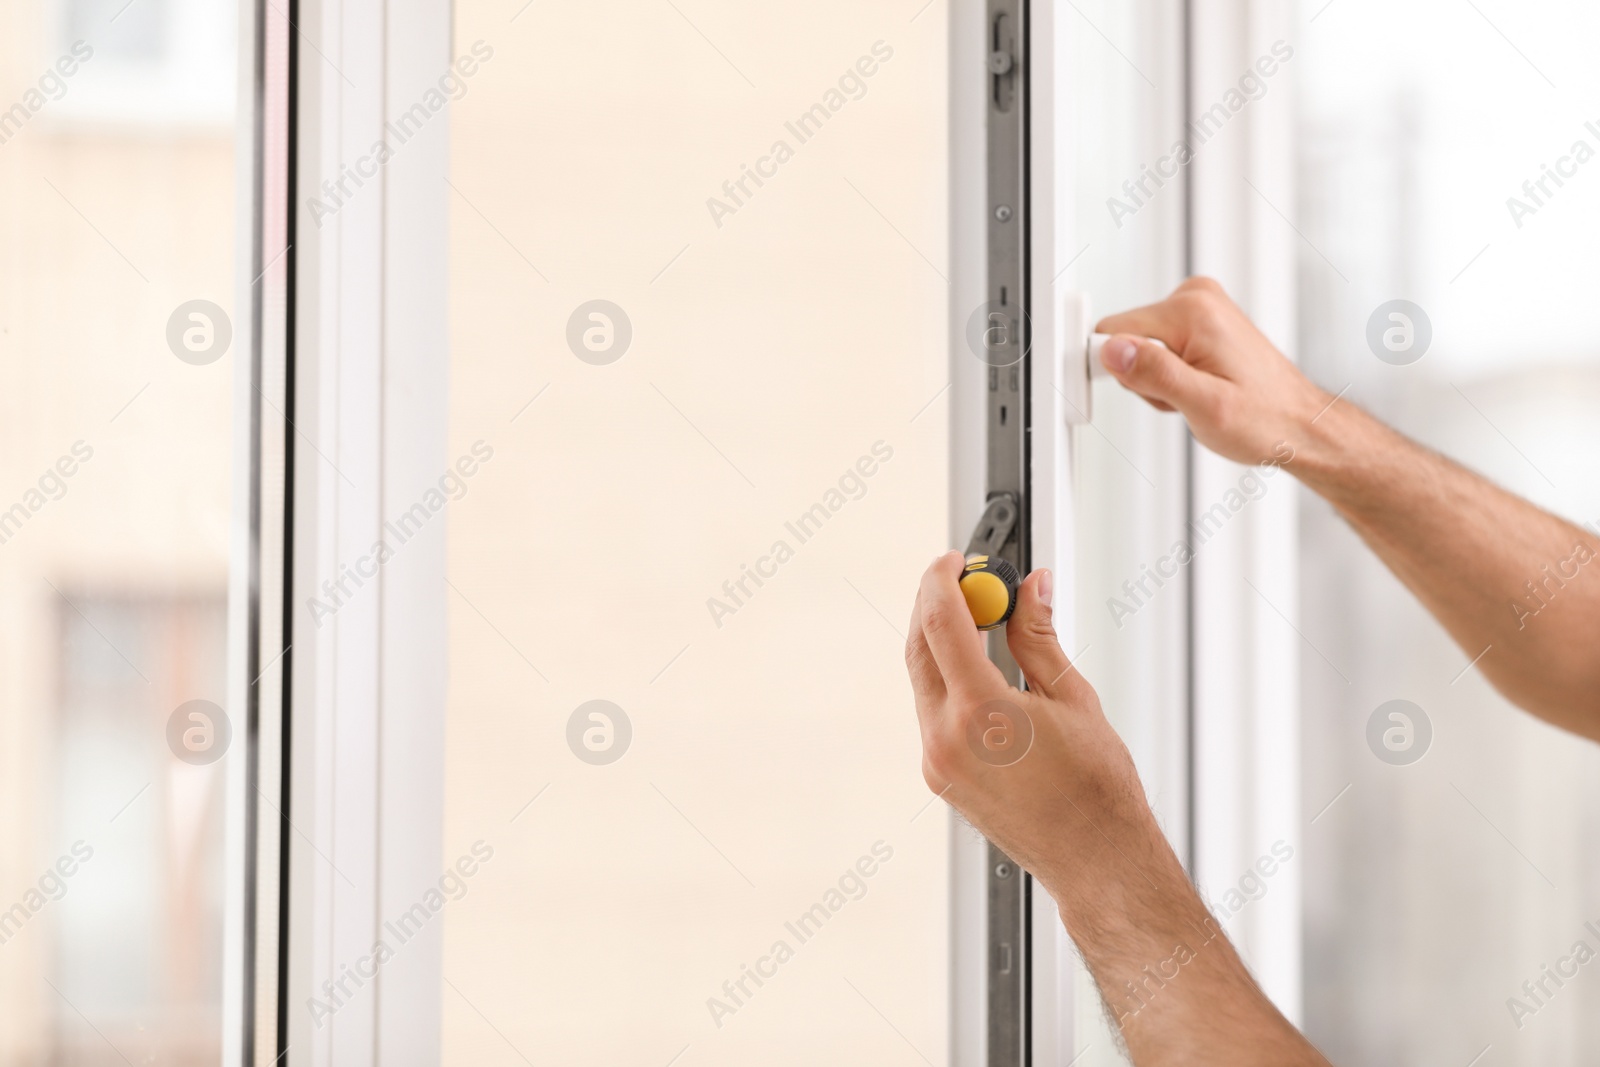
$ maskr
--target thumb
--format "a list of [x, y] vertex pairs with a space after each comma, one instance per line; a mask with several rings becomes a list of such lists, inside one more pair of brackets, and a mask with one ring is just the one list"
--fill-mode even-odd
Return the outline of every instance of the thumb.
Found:
[[1214, 377], [1193, 367], [1164, 345], [1146, 338], [1118, 334], [1105, 342], [1101, 354], [1101, 362], [1121, 384], [1149, 400], [1164, 403], [1186, 414], [1197, 405], [1211, 398], [1218, 384]]
[[1053, 594], [1053, 575], [1048, 569], [1033, 571], [1019, 588], [1017, 604], [1006, 626], [1006, 639], [1012, 655], [1028, 681], [1029, 690], [1050, 697], [1057, 696], [1064, 687], [1071, 664], [1061, 647], [1054, 627], [1051, 601]]

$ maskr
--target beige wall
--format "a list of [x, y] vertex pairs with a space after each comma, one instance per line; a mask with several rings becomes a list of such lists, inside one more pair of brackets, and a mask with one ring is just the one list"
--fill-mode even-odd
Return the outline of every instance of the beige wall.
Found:
[[[496, 856], [446, 918], [445, 1052], [448, 1063], [515, 1062], [503, 1036], [530, 1059], [574, 1064], [665, 1063], [687, 1045], [683, 1065], [915, 1059], [883, 1017], [937, 1063], [946, 1045], [946, 811], [928, 802], [899, 647], [918, 573], [946, 541], [947, 464], [944, 401], [913, 417], [945, 386], [945, 32], [940, 5], [843, 3], [752, 7], [733, 3], [533, 5], [512, 24], [504, 4], [458, 4], [457, 52], [481, 39], [495, 50], [453, 110], [452, 456], [482, 437], [496, 452], [451, 514], [451, 641], [446, 856], [483, 837]], [[580, 763], [563, 740], [569, 714], [596, 697], [617, 702], [633, 721], [632, 749], [609, 767]], [[595, 297], [621, 304], [633, 323], [632, 348], [609, 367], [582, 363], [565, 345], [567, 316]], [[808, 945], [783, 930], [879, 839], [894, 855]], [[808, 144], [784, 130], [881, 39], [894, 53]], [[784, 531], [881, 439], [894, 454], [806, 545]], [[783, 937], [796, 956], [719, 1030], [705, 1002]], [[705, 602], [782, 537], [796, 553], [737, 613], [715, 625]], [[719, 229], [705, 202], [782, 137], [795, 155]]]

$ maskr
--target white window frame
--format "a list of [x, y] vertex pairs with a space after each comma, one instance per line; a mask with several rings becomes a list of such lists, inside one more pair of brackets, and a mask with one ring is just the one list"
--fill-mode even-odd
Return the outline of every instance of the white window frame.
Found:
[[[448, 463], [448, 108], [437, 113], [381, 166], [372, 156], [388, 122], [440, 79], [452, 60], [452, 12], [448, 0], [389, 4], [381, 0], [306, 0], [292, 9], [298, 48], [294, 442], [291, 707], [289, 766], [287, 958], [283, 1063], [333, 1065], [438, 1061], [441, 1040], [443, 924], [428, 923], [385, 963], [372, 961], [383, 926], [437, 883], [442, 870], [447, 643], [444, 521], [428, 523], [379, 567], [371, 553], [399, 501], [417, 501]], [[346, 982], [337, 1011], [313, 1016], [310, 1001], [328, 1002], [328, 982]], [[333, 213], [312, 209], [313, 198], [332, 203], [323, 183], [342, 183], [347, 191]], [[342, 581], [346, 590], [333, 614], [312, 607]], [[346, 969], [363, 973], [359, 988]]]
[[[1305, 832], [1300, 803], [1297, 485], [1280, 473], [1271, 490], [1232, 520], [1230, 536], [1210, 543], [1193, 564], [1191, 634], [1193, 694], [1195, 846], [1192, 874], [1212, 899], [1221, 899], [1280, 838], [1300, 854]], [[1263, 98], [1252, 102], [1191, 163], [1191, 272], [1216, 277], [1282, 352], [1294, 353], [1297, 234], [1278, 212], [1294, 215], [1293, 65], [1289, 65]], [[1295, 37], [1289, 5], [1252, 3], [1248, 0], [1190, 0], [1191, 118], [1211, 103], [1279, 41]], [[1268, 893], [1223, 924], [1266, 993], [1292, 1022], [1301, 1020], [1301, 859], [1286, 863], [1272, 877]], [[1193, 444], [1191, 466], [1191, 520], [1238, 483], [1245, 469]]]
[[233, 714], [235, 742], [227, 758], [224, 864], [225, 892], [222, 1009], [222, 1061], [229, 1066], [272, 1062], [278, 1055], [279, 906], [284, 794], [281, 746], [290, 655], [285, 614], [291, 438], [287, 389], [292, 353], [289, 336], [292, 223], [288, 176], [293, 127], [289, 110], [293, 65], [292, 38], [286, 19], [270, 16], [263, 0], [239, 0], [235, 143], [236, 209], [234, 332], [234, 445], [230, 555], [228, 705]]
[[[1186, 572], [1187, 595], [1172, 626], [1183, 649], [1175, 655], [1161, 637], [1145, 637], [1137, 661], [1185, 667], [1187, 702], [1128, 710], [1144, 730], [1181, 738], [1182, 763], [1161, 752], [1139, 766], [1148, 790], [1176, 799], [1163, 814], [1175, 849], [1208, 899], [1220, 899], [1279, 838], [1299, 848], [1298, 659], [1296, 493], [1277, 489], [1233, 520], [1229, 538], [1209, 543]], [[1093, 32], [1085, 16], [1059, 0], [1034, 0], [1030, 8], [1033, 265], [1034, 565], [1056, 569], [1061, 602], [1071, 603], [1076, 521], [1137, 521], [1144, 516], [1186, 512], [1192, 521], [1245, 472], [1190, 441], [1187, 471], [1163, 471], [1162, 489], [1146, 490], [1129, 480], [1130, 511], [1116, 516], [1075, 516], [1073, 435], [1064, 428], [1090, 409], [1061, 337], [1060, 307], [1064, 291], [1092, 292], [1093, 282], [1069, 262], [1090, 234], [1073, 233], [1073, 152], [1089, 150], [1073, 136], [1069, 79], [1062, 66], [1076, 35]], [[1284, 351], [1293, 351], [1295, 236], [1243, 179], [1280, 191], [1293, 204], [1292, 92], [1283, 87], [1230, 124], [1229, 135], [1205, 146], [1185, 173], [1186, 271], [1217, 277]], [[952, 542], [963, 545], [983, 506], [984, 370], [964, 347], [965, 313], [984, 302], [985, 236], [983, 66], [987, 51], [983, 0], [951, 0], [951, 206]], [[1182, 34], [1186, 81], [1181, 118], [1159, 103], [1144, 114], [1154, 138], [1187, 121], [1290, 31], [1288, 9], [1241, 0], [1187, 0]], [[986, 997], [985, 848], [964, 827], [952, 828], [951, 1064], [985, 1067]], [[1031, 1050], [1035, 1063], [1071, 1063], [1093, 1035], [1075, 1032], [1088, 984], [1049, 897], [1033, 893]], [[1293, 1022], [1301, 1018], [1301, 895], [1297, 863], [1275, 873], [1270, 892], [1224, 924], [1268, 995]], [[1057, 628], [1070, 654], [1076, 650], [1069, 613], [1059, 612]], [[1165, 430], [1152, 422], [1139, 429], [1156, 453]]]
[[[329, 616], [314, 618], [311, 606], [382, 538], [388, 502], [415, 500], [448, 463], [448, 108], [374, 171], [368, 160], [388, 121], [441, 76], [454, 56], [449, 0], [306, 0], [291, 8], [298, 47], [297, 198], [294, 208], [293, 584], [289, 779], [284, 1064], [376, 1064], [395, 1056], [436, 1061], [442, 1032], [442, 924], [431, 924], [318, 1026], [307, 1003], [372, 951], [382, 923], [436, 882], [442, 867], [447, 639], [444, 522], [428, 525]], [[1276, 836], [1298, 842], [1297, 639], [1278, 614], [1296, 614], [1293, 494], [1276, 493], [1238, 518], [1240, 536], [1199, 556], [1190, 573], [1190, 708], [1155, 707], [1151, 727], [1183, 735], [1190, 766], [1154, 768], [1163, 789], [1189, 798], [1169, 830], [1203, 887], [1215, 892], [1234, 882]], [[1033, 380], [1036, 564], [1056, 569], [1063, 604], [1073, 590], [1072, 387], [1057, 392], [1050, 374], [1065, 374], [1057, 311], [1065, 287], [1093, 288], [1066, 265], [1079, 244], [1070, 226], [1072, 131], [1061, 72], [1045, 60], [1086, 30], [1063, 0], [1033, 0], [1033, 219], [1052, 240], [1034, 240], [1034, 351], [1051, 353]], [[1254, 106], [1233, 133], [1190, 166], [1191, 266], [1219, 277], [1284, 348], [1292, 341], [1294, 237], [1241, 180], [1292, 193], [1287, 91]], [[982, 506], [983, 366], [964, 351], [962, 310], [982, 303], [983, 119], [970, 81], [983, 71], [982, 0], [951, 0], [952, 538], [963, 544]], [[966, 832], [952, 830], [951, 1064], [983, 1065], [983, 851]], [[1190, 0], [1190, 97], [1226, 81], [1287, 32], [1287, 11], [1239, 0]], [[1072, 1061], [1078, 962], [1048, 896], [1033, 895], [1032, 1057], [1041, 1064]], [[1267, 895], [1228, 927], [1269, 993], [1293, 1020], [1299, 1017], [1300, 940], [1298, 866], [1288, 866]], [[1195, 448], [1186, 491], [1191, 508], [1238, 479], [1237, 469]], [[336, 211], [313, 220], [309, 200], [354, 169], [364, 182]], [[229, 1041], [228, 1063], [264, 1064], [257, 1044]], [[250, 987], [230, 971], [230, 1033]], [[241, 0], [241, 30], [254, 23], [256, 0]], [[1069, 613], [1060, 613], [1062, 640], [1073, 645]]]
[[[1074, 252], [1063, 206], [1070, 203], [1070, 132], [1061, 99], [1065, 84], [1050, 59], [1064, 49], [1065, 9], [1038, 0], [1030, 6], [1030, 210], [1031, 428], [1032, 564], [1054, 570], [1060, 603], [1073, 603], [1072, 449], [1068, 423], [1087, 407], [1087, 377], [1081, 364], [1067, 365], [1061, 318], [1061, 292], [1054, 283]], [[987, 15], [983, 0], [951, 0], [950, 9], [951, 236], [949, 322], [951, 350], [951, 542], [965, 546], [985, 507], [988, 369], [968, 348], [965, 331], [969, 312], [989, 300], [986, 275], [988, 199], [986, 184]], [[986, 922], [989, 858], [986, 843], [953, 821], [951, 832], [951, 1064], [978, 1067], [986, 1062], [988, 1025], [986, 984], [990, 951]], [[1072, 1057], [1072, 950], [1050, 897], [1035, 886], [1031, 894], [1030, 997], [1033, 1063], [1068, 1062]], [[1062, 612], [1057, 623], [1062, 642], [1072, 644], [1071, 612]]]

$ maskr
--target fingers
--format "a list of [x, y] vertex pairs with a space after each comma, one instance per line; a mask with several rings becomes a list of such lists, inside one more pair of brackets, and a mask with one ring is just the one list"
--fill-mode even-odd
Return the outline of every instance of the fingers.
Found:
[[952, 551], [935, 560], [924, 574], [918, 597], [920, 629], [944, 686], [951, 692], [974, 694], [1005, 684], [1003, 677], [986, 655], [983, 636], [977, 629], [958, 583], [965, 564], [964, 557], [958, 552]]
[[1053, 623], [1053, 576], [1050, 571], [1041, 569], [1030, 574], [1019, 589], [1017, 606], [1006, 626], [1006, 636], [1012, 655], [1028, 681], [1029, 690], [1050, 698], [1059, 697], [1069, 683], [1070, 661], [1061, 647]]
[[1212, 304], [1227, 299], [1220, 285], [1209, 278], [1193, 277], [1185, 281], [1166, 300], [1104, 318], [1094, 327], [1098, 333], [1123, 333], [1158, 338], [1176, 351], [1183, 352], [1201, 321], [1201, 313]]
[[1191, 332], [1190, 323], [1180, 307], [1175, 307], [1170, 300], [1109, 316], [1096, 323], [1095, 332], [1106, 334], [1127, 334], [1158, 339], [1176, 351], [1181, 351], [1187, 346]]
[[919, 715], [936, 705], [937, 701], [943, 697], [945, 690], [943, 679], [933, 659], [924, 634], [921, 618], [922, 600], [920, 590], [913, 606], [905, 653], [906, 662], [915, 697]]
[[1101, 353], [1101, 360], [1107, 370], [1123, 385], [1156, 405], [1188, 413], [1213, 403], [1224, 385], [1221, 380], [1186, 363], [1182, 357], [1163, 345], [1153, 343], [1147, 338], [1118, 334], [1106, 342]]

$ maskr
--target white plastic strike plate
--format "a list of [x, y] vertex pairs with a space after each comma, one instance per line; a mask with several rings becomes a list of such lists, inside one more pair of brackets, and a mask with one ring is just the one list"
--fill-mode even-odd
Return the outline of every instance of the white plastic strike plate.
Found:
[[1090, 350], [1093, 320], [1088, 295], [1079, 293], [1067, 293], [1064, 298], [1061, 316], [1061, 335], [1063, 346], [1060, 380], [1072, 391], [1082, 397], [1082, 404], [1070, 404], [1065, 409], [1066, 421], [1070, 424], [1087, 423], [1092, 416], [1092, 393], [1089, 380], [1096, 375], [1097, 353], [1092, 361]]

